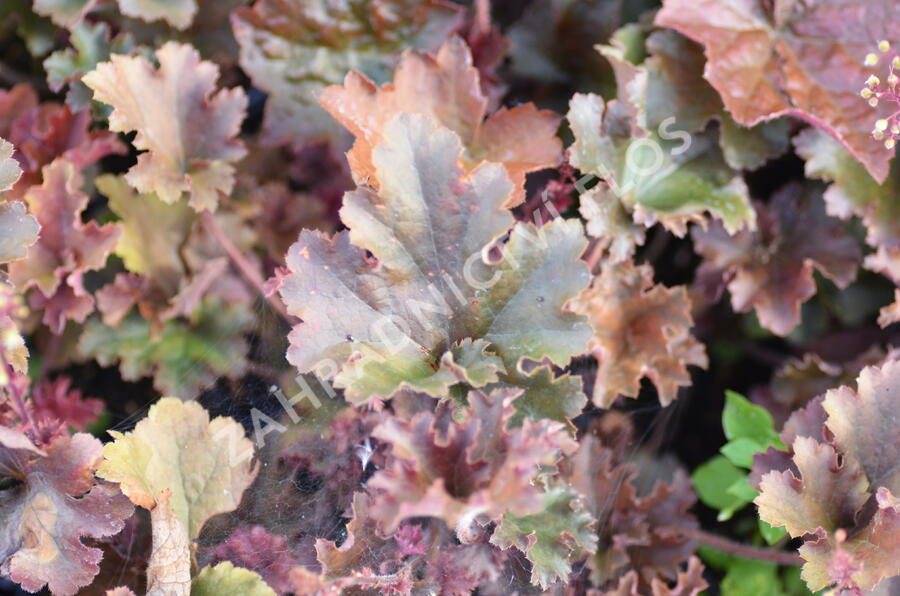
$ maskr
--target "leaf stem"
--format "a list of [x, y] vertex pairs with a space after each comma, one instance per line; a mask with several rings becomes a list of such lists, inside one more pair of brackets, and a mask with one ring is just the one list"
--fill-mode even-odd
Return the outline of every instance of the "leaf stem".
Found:
[[798, 554], [755, 547], [739, 543], [705, 531], [699, 528], [685, 528], [683, 533], [703, 544], [739, 557], [774, 563], [787, 566], [801, 566], [804, 561]]
[[209, 232], [214, 236], [233, 263], [245, 279], [268, 303], [285, 321], [290, 321], [291, 317], [283, 303], [275, 296], [267, 294], [262, 277], [259, 273], [226, 235], [218, 224], [211, 212], [204, 210], [201, 214], [203, 223]]
[[491, 20], [491, 9], [490, 0], [476, 0], [475, 5], [475, 23], [479, 34], [486, 35], [490, 32]]

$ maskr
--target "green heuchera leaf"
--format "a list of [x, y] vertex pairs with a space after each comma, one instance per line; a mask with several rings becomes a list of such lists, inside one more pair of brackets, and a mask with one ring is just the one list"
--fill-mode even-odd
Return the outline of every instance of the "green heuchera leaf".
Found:
[[122, 176], [102, 175], [96, 179], [95, 183], [99, 191], [108, 197], [109, 207], [121, 220], [122, 233], [114, 252], [122, 258], [128, 271], [152, 278], [170, 297], [177, 293], [181, 280], [187, 273], [181, 251], [197, 218], [194, 210], [189, 207], [186, 200], [182, 199], [172, 204], [166, 204], [153, 193], [142, 194], [133, 190]]
[[236, 567], [230, 562], [225, 561], [213, 567], [205, 566], [191, 584], [191, 596], [220, 596], [228, 594], [246, 596], [276, 596], [275, 591], [265, 583], [263, 579], [256, 573], [247, 569]]
[[172, 26], [180, 30], [187, 29], [191, 24], [198, 9], [198, 0], [118, 0], [120, 9], [123, 14], [133, 18], [138, 18], [149, 22], [164, 20]]
[[135, 381], [143, 377], [153, 377], [154, 386], [163, 394], [176, 395], [189, 399], [197, 396], [202, 389], [212, 384], [221, 376], [237, 377], [245, 370], [247, 345], [243, 335], [249, 328], [253, 320], [252, 314], [242, 307], [234, 306], [222, 308], [213, 303], [205, 303], [198, 307], [191, 322], [180, 320], [167, 321], [158, 336], [151, 333], [151, 322], [133, 313], [122, 321], [118, 327], [109, 327], [94, 318], [86, 324], [79, 343], [79, 350], [84, 357], [94, 358], [103, 366], [110, 366], [117, 362], [124, 380]]
[[810, 128], [803, 131], [793, 138], [797, 153], [806, 160], [805, 171], [807, 176], [832, 182], [824, 195], [829, 214], [843, 218], [856, 215], [862, 218], [867, 228], [867, 240], [870, 245], [894, 248], [900, 245], [900, 159], [892, 160], [889, 174], [884, 183], [880, 184], [869, 174], [865, 167], [850, 155], [849, 151], [827, 134], [817, 129]]
[[16, 34], [23, 39], [29, 52], [35, 57], [40, 57], [44, 56], [53, 49], [55, 36], [58, 31], [49, 18], [38, 15], [32, 8], [32, 2], [28, 0], [3, 0], [0, 4], [0, 18], [5, 22], [11, 21], [16, 23]]
[[596, 219], [605, 220], [623, 208], [636, 224], [650, 226], [658, 221], [676, 234], [684, 235], [688, 221], [708, 212], [720, 218], [730, 232], [755, 223], [755, 213], [749, 202], [746, 186], [740, 176], [725, 163], [712, 131], [691, 136], [689, 146], [681, 140], [670, 141], [648, 132], [644, 138], [634, 138], [629, 121], [620, 119], [620, 114], [596, 95], [576, 94], [571, 101], [568, 119], [577, 141], [571, 148], [571, 162], [584, 173], [592, 174], [604, 180], [604, 184], [590, 194], [582, 195], [582, 213], [588, 220], [588, 230], [601, 225]]
[[592, 526], [594, 521], [591, 515], [582, 509], [579, 495], [570, 489], [562, 487], [552, 487], [544, 494], [544, 510], [540, 513], [519, 517], [506, 513], [489, 541], [503, 550], [514, 546], [523, 551], [532, 564], [531, 581], [545, 589], [558, 580], [567, 581], [572, 568], [570, 558], [582, 552], [594, 553], [597, 547], [597, 538]]
[[232, 19], [235, 35], [240, 45], [240, 64], [252, 79], [255, 86], [269, 93], [263, 130], [265, 141], [273, 143], [307, 140], [317, 137], [343, 138], [340, 125], [331, 119], [317, 103], [317, 94], [328, 85], [341, 83], [351, 69], [361, 72], [380, 85], [389, 79], [395, 60], [402, 50], [410, 47], [427, 51], [436, 49], [459, 24], [460, 11], [455, 5], [437, 0], [354, 0], [324, 3], [305, 0], [262, 0], [253, 6], [235, 10]]
[[234, 510], [240, 502], [243, 492], [253, 482], [257, 468], [252, 464], [253, 443], [245, 437], [243, 427], [230, 417], [218, 417], [211, 420], [207, 411], [196, 402], [186, 402], [174, 397], [160, 399], [130, 433], [109, 432], [115, 440], [104, 447], [103, 460], [97, 472], [98, 477], [118, 483], [122, 491], [136, 505], [153, 510], [164, 491], [170, 490], [169, 504], [191, 540], [196, 539], [205, 521], [214, 515]]
[[[304, 320], [291, 331], [288, 360], [302, 371], [333, 377], [348, 399], [359, 405], [374, 397], [388, 398], [403, 387], [442, 397], [456, 382], [479, 386], [498, 380], [527, 389], [521, 407], [562, 420], [577, 413], [585, 399], [568, 381], [556, 380], [543, 367], [524, 373], [523, 360], [549, 361], [562, 367], [585, 349], [592, 331], [583, 317], [562, 310], [565, 304], [587, 286], [590, 277], [580, 257], [587, 245], [579, 221], [557, 219], [539, 228], [515, 222], [503, 205], [513, 188], [501, 164], [485, 163], [466, 175], [458, 165], [463, 148], [457, 136], [426, 116], [402, 114], [385, 126], [385, 142], [374, 149], [373, 158], [381, 185], [378, 195], [364, 186], [346, 195], [340, 215], [349, 230], [331, 238], [305, 230], [286, 256], [291, 273], [285, 280], [281, 292], [289, 311]], [[548, 404], [543, 391], [563, 391], [563, 400]]]
[[53, 52], [43, 63], [47, 76], [48, 86], [55, 92], [60, 92], [67, 84], [70, 88], [66, 95], [66, 102], [75, 112], [87, 107], [94, 93], [80, 80], [83, 75], [95, 69], [100, 62], [108, 61], [112, 53], [127, 54], [135, 48], [131, 35], [126, 34], [117, 36], [111, 40], [109, 26], [102, 22], [92, 23], [82, 22], [72, 27], [69, 42], [73, 46]]

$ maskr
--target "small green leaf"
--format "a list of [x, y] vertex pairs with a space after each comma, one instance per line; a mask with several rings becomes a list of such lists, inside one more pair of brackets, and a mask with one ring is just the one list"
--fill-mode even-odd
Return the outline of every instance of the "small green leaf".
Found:
[[738, 481], [746, 481], [746, 474], [722, 456], [716, 456], [697, 468], [692, 475], [693, 484], [701, 501], [708, 506], [720, 511], [718, 518], [721, 522], [730, 519], [734, 512], [745, 506], [749, 501], [741, 498], [728, 491]]
[[722, 596], [780, 596], [784, 594], [780, 580], [777, 574], [777, 566], [772, 563], [739, 558], [734, 558], [728, 568], [726, 575], [720, 585]]
[[747, 502], [748, 503], [758, 496], [758, 493], [749, 482], [746, 475], [745, 475], [731, 484], [726, 490], [727, 493]]
[[720, 450], [723, 455], [736, 466], [749, 469], [752, 465], [752, 461], [753, 455], [766, 449], [766, 446], [762, 445], [755, 440], [745, 437], [741, 437], [725, 444]]
[[743, 396], [733, 391], [726, 391], [726, 403], [722, 418], [722, 423], [726, 437], [730, 440], [741, 438], [751, 439], [761, 445], [763, 450], [771, 445], [784, 449], [775, 429], [772, 417], [766, 409], [752, 403]]
[[762, 520], [758, 520], [759, 532], [768, 545], [772, 545], [782, 539], [787, 533], [784, 527], [774, 527]]

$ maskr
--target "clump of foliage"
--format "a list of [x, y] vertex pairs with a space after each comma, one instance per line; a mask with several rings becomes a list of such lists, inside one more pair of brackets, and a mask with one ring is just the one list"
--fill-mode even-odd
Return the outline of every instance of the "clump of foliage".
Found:
[[697, 596], [890, 594], [900, 589], [900, 363], [893, 347], [900, 310], [900, 15], [894, 0], [578, 0], [561, 2], [494, 0], [4, 0], [0, 30], [0, 592], [114, 596], [467, 595]]

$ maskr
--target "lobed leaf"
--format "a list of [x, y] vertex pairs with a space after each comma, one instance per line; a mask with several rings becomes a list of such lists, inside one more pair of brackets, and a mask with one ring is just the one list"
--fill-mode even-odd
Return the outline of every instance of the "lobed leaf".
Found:
[[594, 553], [597, 548], [597, 537], [591, 527], [594, 523], [593, 517], [583, 509], [575, 492], [565, 487], [551, 487], [542, 496], [542, 510], [522, 517], [509, 513], [504, 515], [491, 537], [491, 543], [504, 549], [514, 546], [526, 553], [528, 560], [532, 563], [531, 582], [546, 590], [550, 585], [560, 580], [567, 582], [572, 569], [570, 561], [571, 556], [581, 552]]
[[[514, 226], [511, 214], [504, 207], [512, 187], [501, 165], [485, 163], [466, 175], [457, 164], [463, 150], [457, 136], [421, 115], [400, 115], [385, 127], [385, 141], [372, 152], [382, 189], [377, 193], [363, 187], [346, 195], [340, 217], [351, 230], [328, 238], [305, 230], [286, 258], [290, 271], [280, 291], [289, 311], [304, 320], [291, 331], [288, 358], [302, 373], [328, 368], [349, 400], [359, 404], [376, 396], [388, 398], [404, 386], [439, 397], [460, 380], [478, 385], [497, 379], [525, 385], [536, 380], [539, 371], [526, 376], [519, 366], [524, 359], [563, 365], [581, 351], [590, 333], [582, 318], [562, 308], [587, 283], [587, 271], [579, 259], [586, 245], [578, 222], [557, 219], [538, 229], [524, 223]], [[503, 251], [499, 262], [487, 261], [492, 245]], [[509, 231], [507, 243], [497, 243]]]
[[[705, 230], [695, 228], [693, 234], [696, 250], [706, 259], [697, 276], [701, 278], [727, 276], [732, 306], [736, 312], [745, 312], [754, 308], [762, 326], [781, 336], [786, 335], [800, 323], [800, 305], [815, 294], [814, 268], [842, 288], [847, 287], [855, 278], [861, 251], [856, 241], [845, 232], [841, 223], [827, 215], [816, 186], [793, 183], [784, 187], [775, 193], [768, 204], [757, 206], [758, 231], [742, 231], [731, 237], [722, 226], [714, 224]], [[795, 230], [805, 230], [799, 235]]]
[[72, 163], [78, 171], [84, 170], [107, 155], [124, 153], [125, 147], [111, 131], [99, 129], [90, 130], [92, 120], [90, 111], [74, 112], [66, 105], [50, 101], [39, 103], [37, 93], [28, 83], [19, 83], [8, 91], [0, 91], [0, 104], [9, 111], [0, 128], [17, 149], [17, 157], [24, 174], [11, 192], [14, 197], [22, 197], [29, 188], [42, 182], [42, 169], [61, 157]]
[[84, 538], [100, 538], [118, 533], [134, 509], [127, 499], [111, 485], [95, 482], [93, 474], [101, 459], [102, 447], [100, 441], [84, 433], [58, 435], [48, 444], [37, 447], [23, 434], [10, 428], [0, 427], [0, 471], [4, 476], [17, 480], [18, 484], [0, 493], [0, 528], [0, 550], [4, 555], [0, 573], [8, 576], [28, 591], [37, 592], [47, 585], [52, 592], [60, 596], [71, 596], [90, 583], [98, 572], [102, 551], [83, 542]]
[[71, 388], [72, 378], [65, 376], [60, 376], [53, 380], [46, 380], [36, 383], [32, 389], [30, 405], [32, 410], [32, 415], [35, 421], [43, 421], [48, 423], [58, 421], [63, 423], [69, 428], [78, 431], [85, 431], [89, 426], [97, 421], [105, 409], [105, 404], [102, 400], [95, 398], [83, 398], [81, 390]]
[[234, 566], [229, 562], [223, 562], [213, 567], [208, 566], [203, 569], [192, 583], [190, 591], [190, 596], [218, 596], [222, 594], [240, 594], [246, 596], [276, 596], [275, 591], [266, 584], [260, 576], [252, 571]]
[[47, 73], [47, 83], [52, 91], [59, 92], [67, 86], [66, 103], [73, 111], [77, 112], [90, 106], [94, 94], [82, 81], [82, 77], [96, 68], [98, 64], [109, 60], [112, 54], [126, 54], [134, 49], [134, 40], [130, 34], [120, 34], [111, 39], [110, 26], [102, 22], [92, 23], [81, 22], [71, 28], [69, 42], [71, 46], [54, 52], [44, 60], [43, 65]]
[[347, 156], [357, 182], [379, 188], [380, 183], [372, 154], [374, 148], [384, 140], [384, 127], [400, 113], [428, 115], [459, 136], [465, 150], [463, 156], [470, 169], [482, 161], [504, 164], [514, 189], [505, 206], [513, 207], [525, 199], [524, 185], [526, 173], [554, 166], [561, 160], [562, 144], [555, 134], [561, 119], [551, 111], [538, 109], [530, 103], [499, 111], [487, 116], [488, 100], [480, 85], [479, 72], [474, 66], [471, 51], [462, 39], [454, 36], [433, 55], [411, 50], [404, 52], [394, 73], [393, 82], [378, 87], [362, 73], [352, 71], [341, 86], [332, 86], [323, 90], [319, 103], [353, 133], [357, 140]]
[[58, 26], [63, 27], [73, 27], [84, 19], [85, 15], [96, 7], [98, 0], [35, 0], [33, 6], [34, 12], [41, 15], [48, 17]]
[[853, 160], [849, 152], [836, 141], [822, 131], [815, 129], [805, 129], [793, 138], [793, 142], [797, 152], [805, 161], [805, 174], [812, 178], [819, 178], [831, 183], [824, 194], [828, 213], [835, 217], [846, 219], [853, 215], [859, 216], [866, 225], [868, 243], [875, 247], [897, 248], [900, 244], [900, 212], [896, 198], [900, 193], [900, 168], [895, 161], [887, 177], [879, 183], [862, 165]]
[[897, 406], [896, 378], [900, 373], [900, 363], [890, 359], [879, 367], [866, 367], [860, 374], [856, 391], [846, 387], [832, 390], [792, 416], [785, 428], [782, 439], [792, 439], [790, 452], [779, 458], [779, 453], [768, 453], [754, 461], [754, 470], [770, 469], [759, 480], [760, 494], [756, 501], [762, 519], [774, 526], [784, 526], [792, 537], [805, 537], [799, 553], [806, 561], [801, 575], [813, 591], [837, 584], [837, 589], [872, 590], [884, 579], [900, 574], [896, 536], [900, 526], [900, 505], [893, 495], [900, 487], [896, 463], [900, 447], [891, 419]]
[[118, 0], [120, 10], [126, 16], [137, 18], [150, 22], [158, 20], [164, 20], [177, 29], [184, 30], [190, 26], [198, 9], [197, 0]]
[[122, 177], [104, 175], [97, 178], [95, 182], [99, 191], [108, 197], [110, 209], [121, 219], [122, 234], [115, 248], [115, 253], [122, 258], [127, 269], [131, 272], [151, 278], [167, 296], [175, 296], [186, 273], [181, 251], [197, 219], [184, 199], [168, 205], [153, 194], [136, 194]]
[[[730, 233], [745, 225], [754, 226], [755, 218], [749, 203], [745, 184], [724, 161], [712, 131], [691, 136], [689, 145], [678, 135], [678, 141], [669, 141], [643, 130], [623, 112], [621, 99], [606, 105], [601, 97], [591, 94], [574, 94], [567, 117], [576, 139], [570, 150], [570, 162], [583, 172], [600, 178], [602, 182], [582, 196], [581, 213], [588, 221], [588, 232], [613, 246], [612, 255], [619, 260], [625, 259], [644, 238], [644, 228], [659, 222], [677, 235], [684, 235], [688, 221], [704, 221], [701, 214], [708, 212], [722, 219]], [[638, 126], [641, 137], [633, 136], [632, 126]]]
[[109, 119], [110, 129], [117, 132], [138, 131], [133, 143], [137, 149], [148, 151], [138, 156], [138, 163], [125, 175], [129, 183], [141, 193], [155, 192], [164, 203], [175, 203], [187, 192], [190, 205], [198, 211], [215, 209], [221, 195], [230, 194], [234, 183], [234, 162], [245, 156], [244, 144], [237, 139], [248, 101], [241, 88], [214, 91], [220, 70], [214, 63], [201, 60], [198, 52], [189, 45], [168, 42], [157, 51], [158, 69], [142, 56], [133, 57], [113, 55], [81, 80], [94, 91], [96, 99], [114, 107]]
[[459, 25], [460, 11], [455, 5], [439, 0], [351, 0], [344, 2], [311, 5], [303, 0], [265, 0], [250, 7], [240, 8], [233, 13], [232, 20], [235, 35], [240, 45], [240, 63], [258, 88], [270, 94], [263, 125], [263, 139], [270, 144], [294, 143], [320, 138], [342, 139], [339, 128], [325, 117], [325, 113], [317, 104], [318, 96], [327, 85], [340, 83], [353, 68], [379, 83], [388, 79], [395, 62], [393, 55], [405, 48], [412, 47], [427, 51], [436, 48]]
[[94, 309], [94, 299], [83, 287], [83, 273], [103, 268], [122, 231], [113, 223], [98, 225], [95, 221], [82, 222], [82, 213], [87, 207], [89, 199], [81, 190], [84, 180], [74, 164], [66, 159], [59, 159], [43, 169], [43, 185], [32, 187], [27, 193], [25, 199], [31, 211], [41, 226], [41, 234], [37, 243], [30, 248], [25, 258], [9, 265], [10, 280], [23, 289], [36, 287], [38, 294], [32, 305], [44, 308], [43, 320], [55, 334], [60, 334], [69, 319], [82, 323]]
[[900, 26], [900, 19], [891, 0], [877, 0], [861, 6], [851, 0], [818, 0], [803, 3], [789, 2], [764, 3], [757, 0], [666, 0], [655, 20], [657, 25], [672, 28], [704, 45], [707, 61], [704, 76], [721, 95], [726, 108], [738, 123], [748, 126], [786, 114], [801, 118], [815, 125], [842, 143], [876, 180], [883, 182], [887, 176], [893, 151], [887, 151], [869, 136], [875, 117], [867, 104], [859, 99], [859, 90], [869, 73], [863, 59], [882, 40], [897, 42], [896, 32]]
[[874, 346], [851, 361], [840, 363], [827, 361], [812, 353], [803, 354], [802, 359], [790, 359], [777, 370], [769, 385], [755, 388], [750, 395], [752, 401], [763, 406], [772, 414], [776, 428], [782, 428], [792, 412], [801, 408], [818, 396], [824, 394], [827, 390], [843, 385], [853, 385], [864, 366], [882, 364], [886, 359], [893, 359], [897, 357], [894, 353], [887, 354], [880, 348]]
[[404, 519], [417, 516], [439, 517], [460, 535], [481, 518], [497, 521], [506, 511], [521, 516], [541, 510], [542, 492], [534, 483], [536, 475], [544, 468], [553, 466], [562, 454], [572, 452], [576, 446], [561, 423], [545, 420], [538, 422], [526, 419], [520, 427], [510, 428], [510, 422], [514, 415], [513, 401], [520, 395], [518, 391], [497, 389], [488, 394], [475, 391], [469, 393], [469, 405], [455, 416], [445, 401], [435, 414], [424, 412], [407, 421], [390, 418], [373, 430], [373, 436], [393, 445], [391, 464], [368, 481], [368, 486], [378, 491], [371, 507], [372, 516], [379, 521], [382, 531], [393, 532]]
[[593, 421], [580, 441], [578, 451], [562, 464], [563, 476], [584, 500], [585, 508], [597, 521], [598, 546], [596, 553], [587, 560], [592, 584], [601, 590], [613, 589], [617, 586], [632, 585], [623, 594], [653, 593], [655, 583], [676, 580], [682, 563], [688, 561], [697, 545], [684, 531], [697, 527], [697, 521], [688, 511], [697, 500], [683, 471], [666, 465], [667, 470], [658, 476], [652, 471], [653, 465], [638, 466], [636, 462], [626, 462], [633, 439], [633, 430], [627, 418], [611, 410], [602, 417]]
[[589, 347], [599, 363], [592, 399], [598, 407], [609, 408], [620, 394], [636, 399], [640, 390], [641, 379], [646, 376], [655, 384], [662, 406], [667, 405], [677, 397], [678, 387], [691, 384], [687, 365], [708, 367], [708, 360], [704, 346], [689, 333], [693, 323], [690, 300], [684, 287], [670, 288], [653, 284], [653, 271], [649, 265], [636, 266], [629, 260], [619, 263], [607, 262], [602, 272], [571, 306], [575, 311], [587, 316], [594, 330]]
[[214, 515], [234, 510], [240, 502], [243, 493], [253, 480], [257, 470], [252, 463], [253, 445], [244, 435], [243, 428], [231, 418], [219, 417], [210, 420], [208, 413], [196, 402], [184, 402], [177, 398], [163, 398], [151, 407], [146, 417], [139, 422], [131, 432], [109, 431], [115, 440], [104, 447], [104, 459], [97, 472], [99, 477], [119, 484], [123, 492], [135, 504], [148, 509], [156, 508], [160, 492], [171, 490], [171, 506], [180, 524], [187, 531], [189, 539], [197, 538], [204, 523]]
[[8, 142], [0, 138], [0, 264], [5, 263], [25, 257], [28, 247], [34, 244], [37, 240], [40, 226], [35, 218], [27, 213], [25, 205], [19, 202], [6, 202], [1, 195], [12, 188], [19, 179], [22, 173], [17, 161], [12, 158], [14, 147]]
[[158, 333], [154, 333], [153, 323], [132, 312], [115, 328], [105, 325], [94, 319], [87, 322], [78, 343], [78, 350], [84, 356], [96, 359], [102, 366], [111, 366], [118, 362], [120, 371], [125, 380], [135, 381], [143, 377], [152, 377], [156, 388], [162, 393], [183, 395], [186, 399], [194, 397], [203, 389], [211, 385], [221, 376], [241, 376], [246, 366], [247, 344], [243, 337], [251, 321], [249, 312], [243, 307], [235, 306], [220, 308], [216, 301], [201, 303], [190, 321], [171, 320], [166, 322]]

